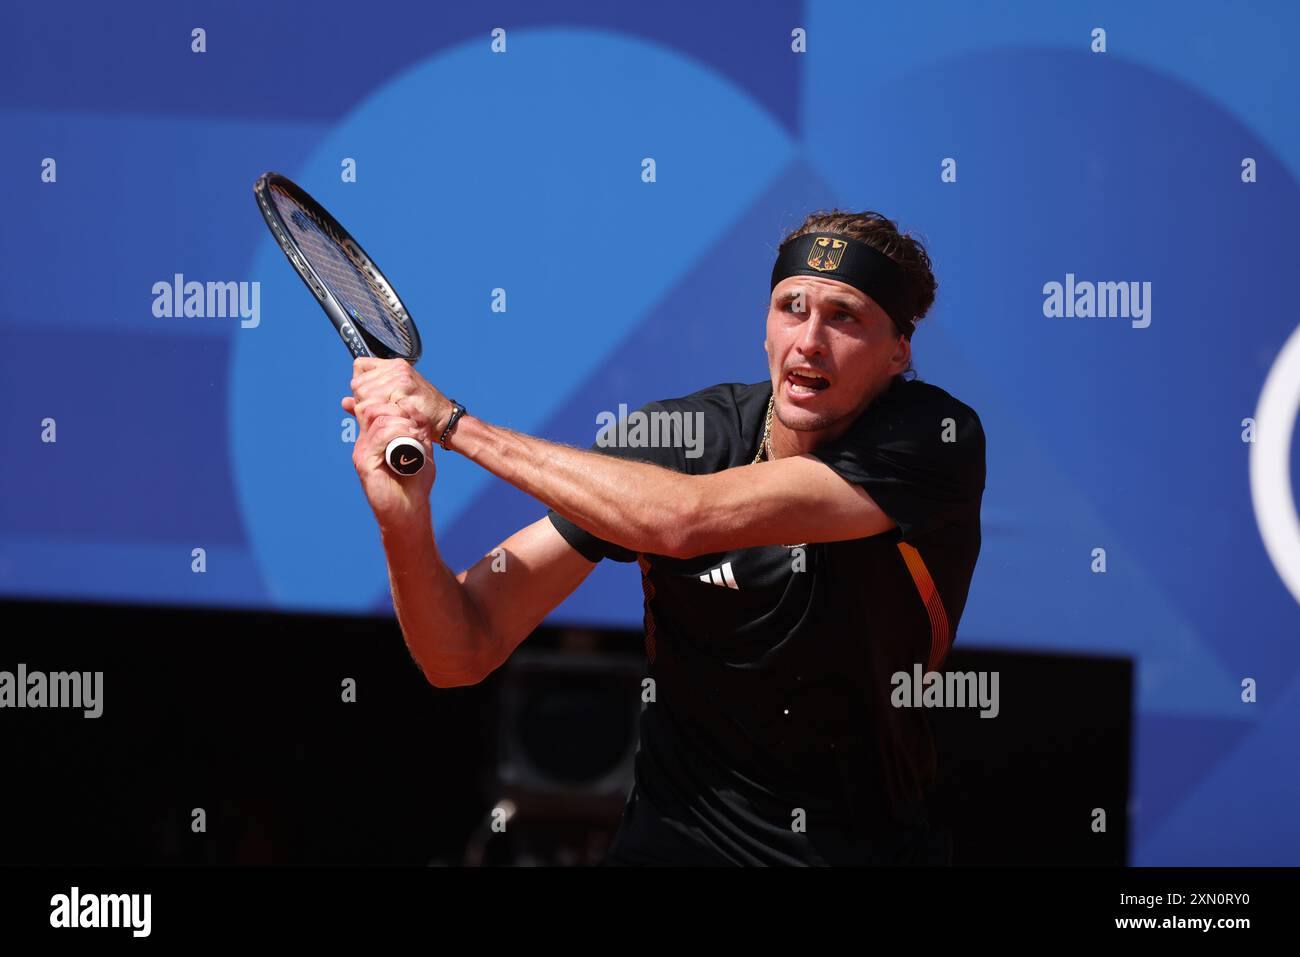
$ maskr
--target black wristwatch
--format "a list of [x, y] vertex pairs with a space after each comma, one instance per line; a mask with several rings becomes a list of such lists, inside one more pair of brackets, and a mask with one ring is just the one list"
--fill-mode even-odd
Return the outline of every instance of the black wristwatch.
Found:
[[466, 408], [455, 400], [451, 400], [453, 404], [453, 412], [446, 427], [443, 431], [440, 438], [439, 443], [445, 450], [449, 450], [447, 444], [447, 440], [451, 434], [460, 418], [467, 413]]

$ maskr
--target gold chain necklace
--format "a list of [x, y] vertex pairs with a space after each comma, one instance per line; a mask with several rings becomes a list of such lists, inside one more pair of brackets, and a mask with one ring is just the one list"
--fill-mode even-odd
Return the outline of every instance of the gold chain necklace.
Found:
[[774, 407], [774, 393], [767, 408], [763, 436], [756, 454], [751, 464], [756, 464], [762, 460], [767, 449], [770, 436], [770, 430]]
[[[765, 453], [769, 453], [770, 430], [774, 407], [775, 394], [773, 393], [767, 409], [763, 436], [752, 464], [758, 464], [763, 458]], [[786, 548], [806, 548], [807, 542], [791, 545], [782, 545]]]

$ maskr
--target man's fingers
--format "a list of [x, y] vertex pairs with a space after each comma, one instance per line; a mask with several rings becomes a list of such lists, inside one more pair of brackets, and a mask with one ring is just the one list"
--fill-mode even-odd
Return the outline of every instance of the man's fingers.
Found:
[[380, 384], [393, 383], [393, 387], [409, 392], [418, 389], [425, 381], [409, 362], [399, 359], [383, 360], [370, 358], [355, 360], [351, 387], [354, 393], [361, 389], [379, 388]]
[[355, 415], [355, 399], [351, 396], [344, 396], [341, 401], [342, 408], [350, 415]]
[[414, 423], [400, 415], [383, 414], [375, 416], [356, 443], [354, 450], [354, 461], [373, 467], [382, 459], [387, 446], [396, 437], [411, 437], [425, 445]]
[[384, 368], [370, 370], [354, 375], [350, 382], [350, 388], [355, 393], [360, 393], [377, 387], [397, 374], [396, 370]]
[[[354, 370], [350, 383], [350, 387], [355, 394], [360, 389], [373, 386], [376, 382], [382, 381], [395, 374], [399, 371], [388, 364], [389, 360], [359, 359], [354, 364]], [[363, 362], [370, 363], [364, 367], [359, 366]], [[391, 360], [398, 362], [402, 360]], [[382, 362], [386, 364], [378, 364]]]
[[415, 424], [399, 413], [395, 414], [379, 414], [371, 419], [368, 431], [372, 443], [381, 442], [385, 445], [393, 438], [405, 435], [418, 439], [419, 435]]
[[377, 419], [381, 417], [387, 417], [406, 418], [404, 411], [395, 403], [369, 403], [363, 402], [355, 406], [358, 419], [363, 429], [372, 428]]
[[412, 437], [423, 447], [427, 445], [420, 438], [412, 423], [398, 416], [382, 416], [376, 420], [369, 435], [368, 444], [368, 450], [369, 454], [381, 460], [389, 443], [394, 439], [401, 437]]
[[404, 361], [402, 360], [386, 360], [373, 357], [356, 357], [353, 364], [354, 374], [359, 374], [373, 369], [380, 368], [395, 361]]
[[410, 362], [400, 359], [357, 358], [354, 363], [351, 383], [354, 393], [358, 386], [370, 386], [377, 382], [386, 381], [393, 378], [412, 385], [419, 381], [419, 377]]

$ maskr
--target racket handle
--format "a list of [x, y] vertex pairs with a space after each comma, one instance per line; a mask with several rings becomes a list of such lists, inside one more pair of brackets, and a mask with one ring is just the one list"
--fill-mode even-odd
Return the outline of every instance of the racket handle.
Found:
[[385, 449], [385, 461], [391, 470], [401, 476], [408, 476], [418, 473], [424, 466], [426, 457], [422, 445], [414, 439], [409, 437], [399, 437], [392, 440]]

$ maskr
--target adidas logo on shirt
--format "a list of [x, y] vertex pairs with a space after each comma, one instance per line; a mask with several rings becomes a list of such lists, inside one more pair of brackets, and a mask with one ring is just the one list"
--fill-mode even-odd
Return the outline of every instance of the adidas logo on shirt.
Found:
[[703, 582], [739, 590], [739, 587], [733, 575], [731, 562], [725, 562], [719, 567], [699, 576], [699, 579]]

